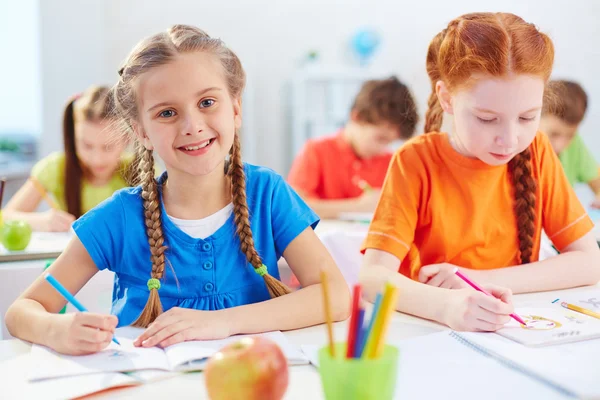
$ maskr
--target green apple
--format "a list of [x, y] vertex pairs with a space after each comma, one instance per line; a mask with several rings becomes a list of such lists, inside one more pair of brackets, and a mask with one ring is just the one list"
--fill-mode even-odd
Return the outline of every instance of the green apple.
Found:
[[0, 234], [2, 243], [7, 250], [12, 251], [22, 251], [27, 247], [30, 241], [32, 232], [31, 226], [27, 222], [15, 220], [10, 221], [5, 221], [0, 229]]

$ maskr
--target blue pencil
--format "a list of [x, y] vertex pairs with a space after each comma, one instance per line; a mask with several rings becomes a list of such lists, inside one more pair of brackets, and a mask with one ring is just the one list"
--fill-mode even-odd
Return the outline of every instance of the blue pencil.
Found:
[[376, 297], [370, 318], [369, 324], [367, 328], [365, 329], [364, 334], [362, 338], [361, 349], [361, 356], [365, 347], [373, 327], [381, 304], [382, 298], [382, 293], [377, 293]]
[[361, 356], [363, 345], [363, 336], [365, 332], [363, 326], [365, 310], [364, 308], [359, 308], [359, 314], [357, 319], [356, 328], [356, 338], [355, 345], [354, 358], [360, 358]]
[[[87, 312], [88, 310], [72, 295], [68, 292], [66, 288], [59, 283], [55, 278], [48, 273], [46, 273], [45, 278], [60, 294], [78, 310], [81, 312]], [[119, 345], [120, 345], [119, 341], [113, 336], [112, 341]]]

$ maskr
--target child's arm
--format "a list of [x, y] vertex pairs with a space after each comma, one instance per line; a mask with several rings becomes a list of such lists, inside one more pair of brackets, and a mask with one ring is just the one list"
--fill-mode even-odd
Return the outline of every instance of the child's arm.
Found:
[[[5, 316], [6, 325], [11, 335], [30, 342], [45, 345], [61, 353], [76, 354], [83, 354], [96, 352], [101, 350], [110, 344], [118, 319], [114, 316], [90, 313], [56, 314], [67, 302], [41, 275], [9, 308]], [[46, 270], [55, 277], [70, 293], [76, 293], [99, 271], [79, 239], [75, 237], [55, 262]]]
[[597, 178], [590, 180], [588, 183], [589, 186], [594, 193], [595, 195], [595, 200], [592, 202], [591, 207], [599, 209], [600, 207], [600, 177], [597, 177]]
[[469, 274], [476, 281], [484, 283], [491, 283], [509, 288], [516, 293], [532, 292], [563, 289], [587, 285], [593, 285], [600, 281], [600, 251], [593, 232], [588, 232], [584, 236], [568, 245], [561, 254], [542, 261], [506, 268], [501, 268], [489, 270], [469, 270]]
[[399, 288], [399, 295], [396, 305], [396, 310], [445, 324], [456, 330], [476, 330], [493, 331], [499, 329], [510, 320], [509, 314], [513, 312], [512, 297], [510, 290], [497, 287], [486, 286], [488, 290], [496, 297], [487, 296], [470, 288], [452, 290], [430, 286], [414, 281], [399, 273], [397, 268], [402, 261], [392, 254], [377, 249], [367, 249], [364, 258], [360, 273], [360, 281], [363, 286], [363, 294], [369, 301], [373, 301], [377, 293], [382, 291], [385, 282], [389, 281]]
[[299, 188], [294, 188], [298, 193], [313, 210], [318, 215], [324, 219], [336, 219], [341, 213], [350, 212], [372, 212], [375, 210], [380, 194], [380, 190], [371, 190], [365, 191], [360, 197], [345, 199], [321, 199], [309, 196]]
[[33, 230], [38, 231], [68, 231], [76, 218], [70, 214], [60, 210], [49, 210], [45, 212], [34, 212], [37, 208], [43, 198], [32, 182], [28, 180], [11, 199], [2, 211], [4, 220], [21, 220], [30, 224]]

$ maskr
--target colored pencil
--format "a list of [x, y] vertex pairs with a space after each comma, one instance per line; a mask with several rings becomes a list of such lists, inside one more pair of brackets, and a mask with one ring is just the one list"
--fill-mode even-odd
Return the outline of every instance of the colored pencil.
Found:
[[354, 347], [354, 355], [353, 353], [354, 358], [360, 358], [362, 351], [362, 338], [365, 333], [363, 325], [364, 325], [364, 321], [365, 309], [361, 307], [359, 311], [356, 327], [356, 334], [355, 332], [356, 337]]
[[322, 288], [324, 303], [324, 308], [327, 328], [328, 338], [331, 358], [335, 358], [335, 344], [333, 332], [333, 327], [330, 302], [328, 281], [326, 272], [321, 270], [321, 280]]
[[[495, 297], [494, 296], [480, 287], [468, 278], [457, 269], [459, 268], [455, 268], [455, 274], [469, 285], [476, 290], [481, 292], [489, 296]], [[517, 314], [514, 313], [509, 315], [518, 322], [523, 325], [526, 325], [526, 322], [520, 318]]]
[[360, 300], [361, 294], [361, 284], [355, 284], [353, 291], [353, 299], [351, 315], [348, 330], [347, 348], [346, 355], [347, 358], [354, 358], [354, 353], [356, 337], [356, 329], [358, 317]]
[[373, 328], [379, 311], [381, 306], [382, 298], [382, 294], [378, 293], [375, 300], [370, 317], [368, 325], [365, 330], [365, 331], [361, 346], [361, 357], [366, 357], [366, 349], [367, 343], [369, 339], [372, 334]]
[[52, 209], [57, 210], [59, 209], [59, 207], [53, 199], [49, 196], [47, 192], [43, 186], [35, 177], [31, 176], [29, 179], [32, 183], [35, 188], [42, 197], [48, 204]]
[[[88, 310], [61, 284], [51, 275], [49, 273], [45, 273], [45, 279], [69, 302], [77, 309], [81, 312], [87, 312]], [[112, 341], [119, 345], [120, 345], [117, 339], [113, 336]]]
[[591, 316], [595, 318], [600, 319], [600, 314], [582, 307], [568, 303], [562, 301], [561, 305], [562, 307], [587, 315]]
[[386, 305], [386, 308], [382, 310], [382, 321], [377, 339], [374, 346], [371, 358], [375, 359], [381, 357], [385, 346], [387, 331], [389, 327], [390, 321], [394, 312], [396, 306], [396, 302], [398, 297], [398, 289], [393, 285], [387, 282], [384, 297], [386, 293], [389, 298]]

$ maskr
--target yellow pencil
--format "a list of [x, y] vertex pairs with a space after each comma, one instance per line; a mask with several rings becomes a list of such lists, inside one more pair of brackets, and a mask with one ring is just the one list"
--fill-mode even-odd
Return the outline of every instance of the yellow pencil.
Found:
[[364, 351], [363, 352], [363, 357], [372, 359], [375, 358], [376, 350], [378, 348], [382, 333], [384, 328], [387, 328], [386, 318], [388, 320], [388, 315], [395, 307], [395, 301], [392, 295], [396, 288], [388, 282], [386, 284], [380, 307], [375, 320], [374, 324]]
[[321, 277], [322, 290], [323, 294], [325, 315], [329, 341], [330, 353], [331, 357], [335, 359], [335, 344], [334, 339], [331, 313], [329, 293], [327, 275], [325, 271], [321, 271], [320, 277]]
[[28, 179], [31, 181], [35, 188], [46, 202], [47, 202], [52, 209], [56, 210], [60, 209], [59, 208], [55, 201], [49, 197], [45, 189], [41, 183], [34, 177], [32, 176]]
[[398, 296], [398, 291], [396, 287], [388, 283], [388, 287], [387, 285], [386, 290], [387, 291], [389, 287], [389, 298], [388, 307], [383, 314], [383, 318], [380, 331], [378, 337], [377, 341], [374, 348], [372, 358], [378, 358], [382, 356], [384, 348], [386, 341], [386, 336], [389, 325], [396, 305], [396, 301]]
[[600, 314], [590, 310], [580, 307], [579, 306], [564, 302], [563, 301], [560, 305], [568, 309], [575, 311], [600, 319]]

